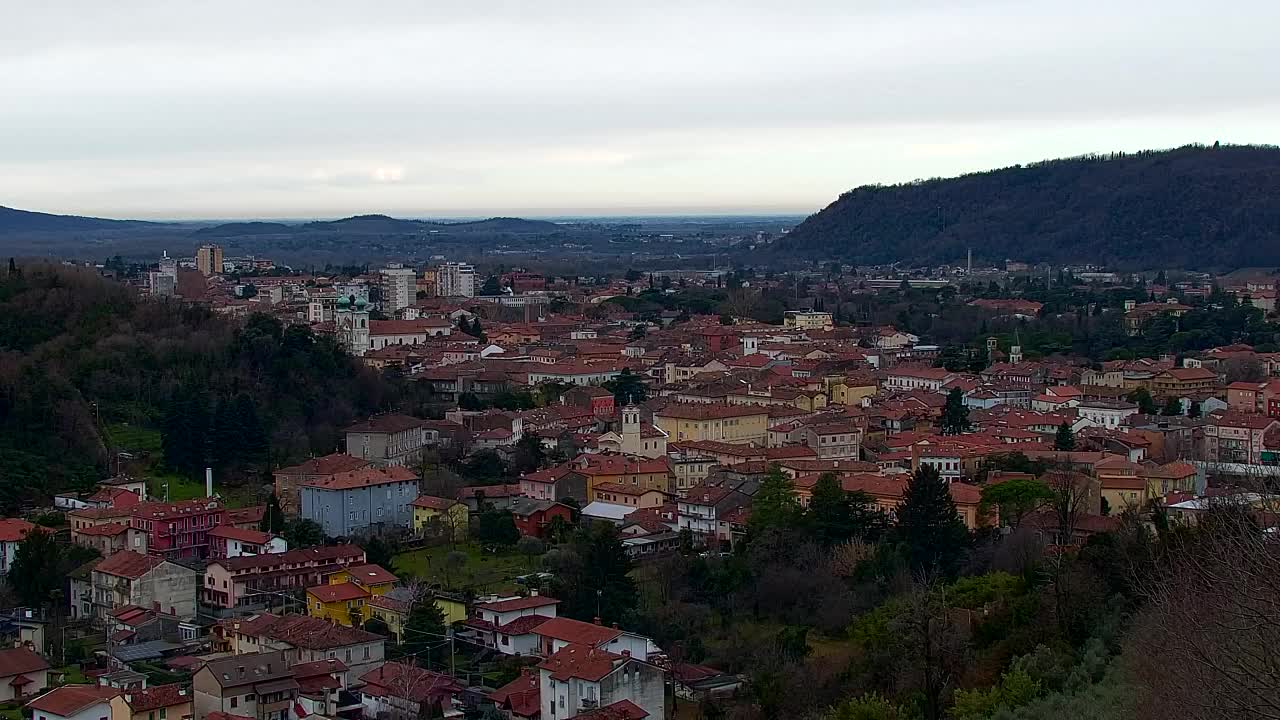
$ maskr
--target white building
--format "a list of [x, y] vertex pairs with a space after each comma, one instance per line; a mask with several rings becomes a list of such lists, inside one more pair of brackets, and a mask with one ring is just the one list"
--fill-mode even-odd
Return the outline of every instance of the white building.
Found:
[[602, 717], [643, 717], [647, 720], [665, 720], [665, 674], [660, 668], [626, 654], [614, 653], [584, 644], [572, 644], [560, 650], [539, 664], [541, 715], [543, 719], [571, 718], [586, 712], [603, 709]]
[[474, 297], [476, 288], [474, 266], [463, 263], [444, 263], [437, 268], [437, 279], [438, 295], [442, 297]]
[[1078, 430], [1085, 427], [1117, 428], [1123, 425], [1126, 418], [1138, 412], [1138, 406], [1132, 403], [1120, 401], [1106, 401], [1099, 400], [1084, 402], [1077, 406], [1078, 418], [1072, 430]]
[[31, 711], [32, 720], [100, 720], [111, 717], [111, 698], [121, 694], [121, 690], [107, 686], [91, 685], [66, 685], [47, 692], [28, 703], [26, 707]]
[[397, 263], [393, 263], [380, 270], [382, 291], [382, 310], [389, 314], [393, 313], [412, 304], [416, 301], [416, 275], [414, 270]]
[[358, 299], [352, 304], [347, 296], [343, 296], [338, 299], [335, 309], [334, 318], [338, 342], [351, 354], [357, 356], [363, 356], [370, 348], [370, 329], [369, 310], [365, 301]]

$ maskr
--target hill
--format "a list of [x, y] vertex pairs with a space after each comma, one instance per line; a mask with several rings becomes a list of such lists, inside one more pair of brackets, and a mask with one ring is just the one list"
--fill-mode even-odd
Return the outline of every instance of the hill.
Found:
[[0, 206], [0, 233], [45, 232], [72, 232], [136, 228], [152, 225], [152, 223], [130, 220], [116, 220], [77, 216], [59, 215], [21, 210]]
[[505, 217], [496, 217], [483, 220], [442, 224], [441, 229], [460, 232], [497, 232], [520, 233], [549, 233], [564, 229], [554, 222]]
[[280, 223], [255, 221], [249, 222], [227, 223], [200, 229], [191, 234], [196, 237], [209, 237], [214, 238], [259, 235], [286, 234], [294, 231], [295, 227]]
[[1186, 147], [1172, 150], [1061, 159], [961, 176], [890, 186], [863, 186], [846, 193], [772, 245], [768, 253], [817, 258], [838, 258], [862, 265], [904, 261], [919, 264], [962, 261], [971, 247], [976, 261], [1000, 262], [1007, 258], [1033, 261], [1108, 263], [1131, 268], [1177, 267], [1222, 268], [1280, 265], [1280, 148], [1258, 146]]

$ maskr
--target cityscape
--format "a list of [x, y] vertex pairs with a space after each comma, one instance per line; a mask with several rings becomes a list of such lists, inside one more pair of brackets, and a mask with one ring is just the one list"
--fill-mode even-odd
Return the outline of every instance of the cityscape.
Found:
[[0, 317], [0, 720], [1230, 720], [1280, 717], [1280, 183], [1277, 6], [1247, 1], [1214, 11], [1174, 1], [1156, 17], [1136, 3], [709, 3], [298, 3], [125, 3], [15, 7], [0, 31]]

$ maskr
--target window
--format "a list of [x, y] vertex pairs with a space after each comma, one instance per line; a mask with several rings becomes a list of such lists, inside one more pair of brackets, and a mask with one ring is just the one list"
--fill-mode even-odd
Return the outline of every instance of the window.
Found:
[[248, 693], [250, 694], [246, 694], [245, 698], [246, 702], [253, 702], [255, 699], [255, 695], [252, 693]]
[[234, 696], [230, 698], [230, 707], [234, 709], [238, 707], [238, 698]]

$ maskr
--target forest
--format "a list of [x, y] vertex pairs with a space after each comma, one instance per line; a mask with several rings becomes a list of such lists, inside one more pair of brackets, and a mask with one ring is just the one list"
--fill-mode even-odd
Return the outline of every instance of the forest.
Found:
[[162, 431], [166, 469], [188, 477], [198, 477], [204, 466], [214, 466], [222, 483], [257, 477], [270, 466], [336, 450], [340, 429], [357, 418], [389, 406], [395, 395], [389, 381], [355, 363], [332, 340], [258, 314], [236, 324], [202, 307], [175, 301], [140, 301], [132, 289], [103, 279], [92, 269], [37, 264], [17, 267], [0, 278], [0, 504], [9, 512], [23, 506], [47, 502], [52, 493], [88, 488], [120, 465], [113, 445], [107, 427], [143, 428]]
[[1280, 264], [1280, 206], [1273, 201], [1280, 186], [1280, 149], [1268, 146], [1191, 146], [1169, 150], [1054, 160], [943, 179], [932, 179], [891, 186], [870, 185], [852, 189], [768, 248], [770, 257], [838, 258], [854, 264], [963, 262], [971, 248], [975, 262], [1001, 265], [1006, 258], [1056, 263], [1091, 263], [1138, 269], [1162, 267], [1233, 268]]

